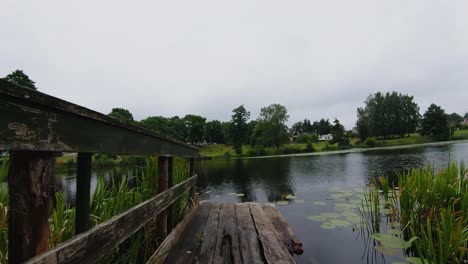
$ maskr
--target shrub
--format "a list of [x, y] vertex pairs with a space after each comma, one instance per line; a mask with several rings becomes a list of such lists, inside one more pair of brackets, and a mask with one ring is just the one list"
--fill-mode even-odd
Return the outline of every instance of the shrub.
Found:
[[317, 142], [318, 140], [318, 136], [315, 134], [306, 133], [302, 133], [296, 138], [296, 142], [299, 143], [306, 143], [310, 141], [313, 142]]
[[373, 137], [370, 137], [366, 138], [364, 142], [367, 147], [375, 147], [377, 144], [377, 140]]
[[315, 149], [312, 144], [311, 141], [307, 141], [307, 146], [306, 144], [305, 152], [315, 152]]

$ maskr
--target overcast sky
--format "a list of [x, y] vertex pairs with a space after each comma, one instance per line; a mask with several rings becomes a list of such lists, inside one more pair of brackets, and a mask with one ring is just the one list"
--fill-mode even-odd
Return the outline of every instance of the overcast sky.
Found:
[[35, 81], [40, 91], [107, 114], [114, 107], [128, 108], [137, 120], [153, 115], [182, 116], [188, 113], [199, 114], [210, 119], [229, 120], [232, 109], [243, 103], [256, 119], [261, 107], [274, 103], [285, 104], [290, 115], [289, 125], [302, 119], [339, 118], [350, 130], [356, 119], [356, 108], [362, 105], [367, 96], [378, 91], [396, 91], [414, 96], [423, 113], [432, 101], [450, 112], [465, 113], [468, 109], [468, 1], [391, 0], [295, 1], [280, 0], [192, 1], [31, 1], [1, 0], [0, 8], [0, 77], [20, 68]]

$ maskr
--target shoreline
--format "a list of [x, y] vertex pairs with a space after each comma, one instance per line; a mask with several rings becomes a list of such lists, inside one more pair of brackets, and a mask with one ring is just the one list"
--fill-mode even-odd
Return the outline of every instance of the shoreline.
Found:
[[234, 159], [260, 159], [282, 157], [294, 157], [311, 156], [330, 155], [337, 154], [360, 153], [369, 151], [384, 150], [404, 149], [408, 148], [438, 146], [468, 143], [468, 138], [463, 140], [455, 140], [439, 142], [433, 142], [416, 144], [412, 144], [392, 146], [377, 147], [367, 148], [353, 148], [345, 150], [322, 151], [307, 153], [284, 154], [278, 155], [259, 156], [253, 157], [247, 157], [231, 158]]

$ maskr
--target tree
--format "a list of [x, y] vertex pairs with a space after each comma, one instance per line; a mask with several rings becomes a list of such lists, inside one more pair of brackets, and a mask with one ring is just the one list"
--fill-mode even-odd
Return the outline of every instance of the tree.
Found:
[[117, 119], [121, 121], [121, 122], [132, 123], [134, 122], [133, 116], [129, 110], [122, 108], [112, 108], [112, 111], [107, 115], [109, 116]]
[[187, 136], [186, 140], [192, 144], [194, 145], [198, 145], [204, 141], [204, 138], [206, 134], [206, 118], [196, 115], [187, 114], [183, 119], [185, 126], [187, 130]]
[[242, 105], [232, 110], [233, 114], [231, 117], [231, 130], [230, 128], [231, 143], [233, 144], [233, 148], [237, 154], [242, 154], [242, 145], [246, 140], [246, 136], [248, 129], [247, 121], [250, 117], [250, 112], [246, 110], [244, 106]]
[[464, 116], [464, 119], [468, 119], [468, 112], [466, 112]]
[[317, 134], [319, 135], [323, 135], [330, 134], [332, 125], [330, 124], [329, 119], [326, 119], [326, 120], [322, 118], [319, 122], [316, 123], [317, 127]]
[[456, 113], [451, 113], [453, 114], [448, 115], [448, 120], [450, 124], [451, 127], [460, 128], [461, 126], [460, 122], [462, 122], [464, 120], [463, 117]]
[[421, 135], [426, 136], [434, 140], [445, 140], [449, 139], [450, 135], [450, 128], [448, 120], [448, 116], [445, 112], [441, 107], [434, 104], [431, 104], [423, 116], [421, 127]]
[[289, 117], [287, 113], [287, 109], [283, 106], [279, 104], [272, 104], [267, 107], [262, 108], [258, 122], [255, 128], [254, 135], [255, 138], [253, 140], [254, 144], [269, 145], [276, 146], [277, 149], [284, 143], [288, 140], [287, 126], [285, 124]]
[[35, 87], [35, 82], [30, 79], [22, 70], [16, 70], [14, 71], [3, 78], [3, 79], [12, 83], [18, 85], [30, 88], [36, 90], [37, 90], [36, 85]]
[[225, 143], [224, 135], [223, 130], [222, 123], [217, 120], [213, 120], [206, 123], [206, 138], [207, 142], [212, 143]]
[[331, 142], [333, 144], [338, 142], [338, 146], [342, 148], [351, 145], [349, 144], [350, 138], [350, 134], [346, 132], [343, 125], [341, 125], [338, 119], [334, 119], [334, 124], [331, 129], [331, 133], [333, 136], [333, 138]]
[[402, 137], [407, 134], [415, 132], [420, 120], [419, 108], [412, 96], [405, 95], [395, 92], [383, 94], [379, 92], [368, 97], [365, 102], [365, 107], [356, 109], [358, 118], [356, 125], [360, 132], [360, 137], [362, 140], [368, 137], [390, 138], [395, 137]]

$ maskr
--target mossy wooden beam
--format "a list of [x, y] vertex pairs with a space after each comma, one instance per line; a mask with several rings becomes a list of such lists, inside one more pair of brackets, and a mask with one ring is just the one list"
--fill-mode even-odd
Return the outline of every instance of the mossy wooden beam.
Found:
[[100, 113], [40, 92], [12, 84], [0, 78], [0, 150], [19, 150], [65, 152], [104, 153], [148, 155], [192, 157], [199, 157], [198, 148], [171, 138], [157, 134], [152, 131], [130, 124], [124, 123]]

